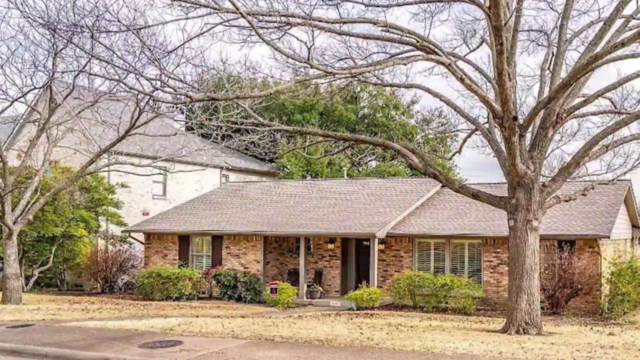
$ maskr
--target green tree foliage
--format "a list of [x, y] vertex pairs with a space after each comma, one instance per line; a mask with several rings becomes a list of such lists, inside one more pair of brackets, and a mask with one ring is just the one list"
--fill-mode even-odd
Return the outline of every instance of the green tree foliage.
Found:
[[[437, 111], [420, 111], [415, 99], [406, 99], [393, 90], [357, 84], [348, 84], [344, 86], [299, 85], [293, 92], [270, 96], [253, 109], [260, 116], [284, 125], [305, 127], [378, 137], [390, 141], [410, 143], [432, 155], [437, 166], [452, 172], [456, 171], [446, 158], [455, 144], [456, 138], [450, 128], [450, 122], [444, 113]], [[396, 176], [409, 176], [413, 174], [394, 152], [363, 145], [337, 143], [308, 136], [298, 136], [238, 128], [225, 127], [228, 118], [246, 113], [233, 104], [216, 103], [198, 106], [190, 111], [192, 129], [205, 138], [232, 146], [243, 152], [267, 161], [276, 161], [283, 178], [295, 179], [310, 178], [336, 178], [344, 176], [345, 170], [349, 177]], [[271, 86], [267, 83], [243, 79], [215, 78], [208, 86], [216, 89], [233, 83], [237, 87], [256, 89]]]
[[[101, 175], [95, 174], [82, 179], [66, 191], [53, 197], [35, 216], [32, 222], [26, 225], [19, 238], [20, 258], [25, 290], [29, 290], [42, 272], [48, 271], [47, 280], [64, 288], [66, 284], [66, 274], [80, 266], [84, 255], [88, 249], [91, 237], [99, 232], [102, 220], [118, 226], [127, 226], [118, 211], [122, 207], [116, 196], [116, 188]], [[40, 193], [45, 193], [56, 184], [60, 183], [73, 174], [74, 168], [56, 163], [51, 165], [50, 170], [40, 184], [40, 191], [35, 192], [34, 201]], [[26, 184], [35, 171], [28, 171], [20, 181]], [[14, 201], [18, 201], [21, 193], [13, 193]]]

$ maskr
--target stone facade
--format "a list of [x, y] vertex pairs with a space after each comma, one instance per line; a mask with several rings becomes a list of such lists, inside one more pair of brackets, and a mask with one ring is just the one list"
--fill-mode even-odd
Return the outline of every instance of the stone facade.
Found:
[[379, 250], [378, 257], [378, 287], [387, 288], [394, 276], [401, 274], [406, 271], [410, 271], [414, 269], [413, 243], [413, 239], [406, 237], [399, 237], [395, 238], [387, 238], [386, 240], [385, 249]]
[[263, 275], [263, 265], [262, 261], [263, 257], [263, 236], [228, 235], [223, 238], [222, 267], [229, 269], [251, 272], [259, 276]]
[[154, 234], [145, 234], [145, 242], [146, 244], [144, 254], [144, 267], [147, 268], [155, 266], [178, 266], [179, 262], [179, 248], [178, 235]]

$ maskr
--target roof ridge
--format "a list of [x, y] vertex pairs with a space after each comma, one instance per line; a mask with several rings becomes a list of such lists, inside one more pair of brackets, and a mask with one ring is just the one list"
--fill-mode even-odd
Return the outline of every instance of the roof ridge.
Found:
[[379, 177], [362, 177], [340, 178], [323, 178], [301, 179], [283, 179], [261, 180], [251, 181], [253, 180], [233, 181], [226, 184], [262, 183], [273, 183], [296, 182], [300, 183], [305, 182], [311, 182], [334, 181], [357, 181], [380, 180], [428, 180], [436, 182], [438, 181], [427, 177], [383, 177], [377, 176]]

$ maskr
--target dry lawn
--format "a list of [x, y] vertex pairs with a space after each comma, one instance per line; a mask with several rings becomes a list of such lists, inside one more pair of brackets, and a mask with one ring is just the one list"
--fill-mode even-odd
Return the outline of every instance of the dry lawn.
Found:
[[177, 303], [173, 302], [148, 302], [102, 297], [72, 296], [48, 295], [24, 294], [24, 303], [20, 306], [0, 306], [0, 321], [28, 321], [51, 320], [74, 320], [124, 318], [157, 317], [185, 317], [204, 316], [227, 317], [253, 315], [275, 311], [267, 307], [237, 304], [215, 301], [204, 301]]
[[636, 359], [640, 353], [640, 328], [636, 325], [609, 325], [596, 323], [586, 324], [576, 321], [546, 319], [546, 336], [511, 336], [495, 333], [502, 323], [502, 319], [377, 311], [373, 312], [350, 312], [303, 314], [293, 314], [289, 316], [265, 317], [252, 316], [241, 318], [186, 318], [98, 321], [67, 324], [73, 326], [98, 327], [160, 332], [175, 334], [322, 344], [341, 346], [364, 346], [452, 354], [473, 354], [508, 358], [539, 359]]

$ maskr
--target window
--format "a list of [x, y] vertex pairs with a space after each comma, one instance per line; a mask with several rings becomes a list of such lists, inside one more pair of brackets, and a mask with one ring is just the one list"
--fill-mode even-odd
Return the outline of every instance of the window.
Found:
[[[313, 239], [311, 238], [304, 238], [308, 241], [306, 242], [307, 248], [307, 255], [309, 255], [313, 253]], [[298, 257], [300, 254], [300, 238], [296, 238], [294, 245], [294, 247], [293, 251]]]
[[190, 253], [190, 266], [194, 269], [201, 272], [211, 268], [212, 264], [212, 238], [209, 236], [191, 236]]
[[482, 283], [482, 245], [481, 241], [471, 240], [418, 240], [416, 246], [416, 254], [415, 258], [416, 270], [426, 272], [437, 274], [451, 274], [469, 277], [479, 283]]
[[229, 175], [227, 174], [222, 174], [221, 177], [221, 184], [225, 184], [229, 182]]
[[167, 174], [166, 170], [160, 170], [159, 173], [153, 175], [152, 194], [153, 198], [165, 198], [167, 194]]
[[445, 274], [446, 266], [446, 259], [445, 252], [446, 244], [444, 240], [420, 240], [417, 244], [417, 257], [416, 262], [418, 271], [434, 273], [435, 274]]
[[575, 240], [559, 240], [558, 243], [558, 250], [561, 251], [568, 251], [572, 254], [575, 250], [576, 242]]
[[482, 246], [481, 242], [473, 241], [451, 241], [450, 260], [451, 266], [450, 273], [459, 276], [465, 276], [474, 280], [480, 284], [482, 280]]

